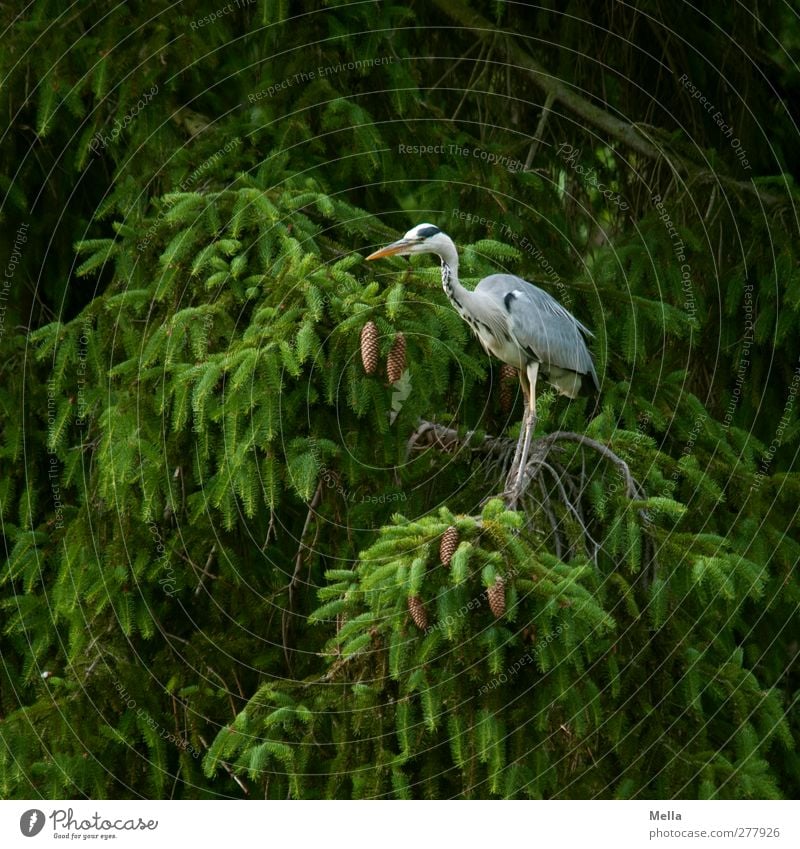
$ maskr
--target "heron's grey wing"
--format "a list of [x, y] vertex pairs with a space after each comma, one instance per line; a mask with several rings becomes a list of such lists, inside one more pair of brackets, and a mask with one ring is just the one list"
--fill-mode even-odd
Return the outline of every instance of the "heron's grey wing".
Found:
[[546, 367], [550, 366], [592, 376], [597, 386], [597, 379], [590, 351], [582, 334], [591, 335], [590, 331], [550, 295], [543, 290], [514, 275], [498, 274], [483, 279], [475, 290], [482, 292], [506, 312], [509, 333], [517, 344]]

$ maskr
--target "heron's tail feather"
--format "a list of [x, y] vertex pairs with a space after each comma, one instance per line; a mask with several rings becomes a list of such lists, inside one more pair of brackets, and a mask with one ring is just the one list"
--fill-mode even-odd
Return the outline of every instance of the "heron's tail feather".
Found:
[[588, 378], [591, 385], [591, 376], [587, 375], [583, 375], [574, 371], [551, 366], [546, 380], [553, 385], [560, 393], [573, 399], [578, 397], [584, 387], [584, 379]]

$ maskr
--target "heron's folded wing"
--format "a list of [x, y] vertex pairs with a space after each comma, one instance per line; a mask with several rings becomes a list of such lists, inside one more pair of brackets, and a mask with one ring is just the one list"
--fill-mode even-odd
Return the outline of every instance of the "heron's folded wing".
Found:
[[583, 374], [591, 374], [597, 382], [592, 358], [583, 334], [592, 335], [585, 327], [548, 293], [517, 277], [510, 275], [493, 275], [480, 283], [479, 288], [504, 308], [509, 333], [516, 344], [544, 365], [570, 370]]

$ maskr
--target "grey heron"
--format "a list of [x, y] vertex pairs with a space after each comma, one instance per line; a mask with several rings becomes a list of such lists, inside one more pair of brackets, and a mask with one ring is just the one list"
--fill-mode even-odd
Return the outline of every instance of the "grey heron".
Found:
[[519, 438], [504, 489], [510, 506], [515, 506], [525, 482], [524, 471], [527, 465], [532, 433], [536, 423], [536, 382], [540, 373], [559, 393], [574, 399], [583, 390], [600, 390], [593, 361], [585, 338], [594, 335], [552, 296], [543, 290], [514, 275], [494, 274], [482, 279], [473, 291], [466, 289], [458, 280], [458, 252], [451, 238], [434, 225], [423, 223], [412, 228], [400, 239], [368, 256], [367, 261], [397, 255], [429, 253], [437, 254], [441, 261], [442, 286], [448, 298], [463, 320], [469, 324], [486, 353], [517, 369], [525, 402], [525, 411]]

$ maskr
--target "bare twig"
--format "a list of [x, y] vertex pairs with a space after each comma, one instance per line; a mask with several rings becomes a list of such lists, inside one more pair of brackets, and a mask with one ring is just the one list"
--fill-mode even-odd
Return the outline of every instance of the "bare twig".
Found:
[[548, 92], [546, 98], [538, 124], [535, 131], [523, 170], [528, 172], [535, 156], [542, 138], [550, 111], [555, 100], [555, 96], [552, 92]]
[[291, 661], [289, 656], [288, 645], [289, 618], [293, 609], [294, 591], [296, 585], [299, 581], [304, 558], [304, 553], [307, 549], [305, 542], [312, 519], [321, 500], [323, 489], [323, 483], [321, 478], [311, 501], [299, 540], [299, 545], [295, 560], [295, 566], [293, 574], [288, 586], [288, 603], [282, 614], [282, 638], [284, 655], [289, 668], [291, 668]]
[[195, 591], [195, 595], [198, 595], [203, 587], [205, 578], [209, 577], [213, 580], [217, 579], [218, 576], [213, 574], [209, 571], [216, 549], [216, 543], [212, 545], [210, 550], [204, 567], [200, 574], [200, 579], [197, 587]]
[[[486, 52], [486, 46], [482, 44], [480, 53], [476, 61], [469, 80], [464, 90], [463, 95], [452, 116], [450, 121], [455, 121], [468, 95], [473, 87], [475, 81], [475, 76], [479, 69], [485, 52]], [[488, 49], [488, 53], [487, 62], [491, 55], [492, 48], [491, 44]], [[484, 67], [480, 72], [478, 79], [480, 79], [485, 69]]]
[[509, 453], [509, 449], [513, 450], [516, 443], [510, 439], [486, 436], [480, 442], [474, 441], [475, 431], [469, 431], [464, 436], [460, 436], [457, 430], [428, 421], [422, 421], [417, 429], [410, 437], [407, 444], [407, 458], [412, 452], [420, 450], [420, 446], [425, 447], [434, 447], [446, 453], [454, 454], [464, 451], [482, 454], [489, 454], [501, 458]]
[[641, 488], [631, 473], [627, 463], [604, 444], [582, 434], [566, 431], [557, 431], [537, 441], [541, 443], [554, 443], [560, 441], [568, 441], [575, 442], [588, 447], [600, 454], [615, 465], [622, 471], [626, 482], [628, 498], [637, 498], [641, 496]]
[[433, 91], [464, 61], [472, 54], [479, 42], [477, 42], [469, 47], [467, 51], [453, 63], [449, 64], [446, 70], [434, 84], [430, 87], [429, 91]]
[[270, 516], [266, 537], [264, 542], [261, 548], [262, 552], [265, 551], [269, 543], [271, 537], [277, 539], [277, 535], [275, 529], [275, 513], [273, 508], [271, 507], [269, 512]]
[[550, 523], [557, 556], [560, 560], [562, 557], [562, 547], [558, 522], [552, 509], [549, 496], [546, 489], [543, 479], [539, 478], [538, 481], [539, 487], [542, 493], [542, 500], [540, 503]]

